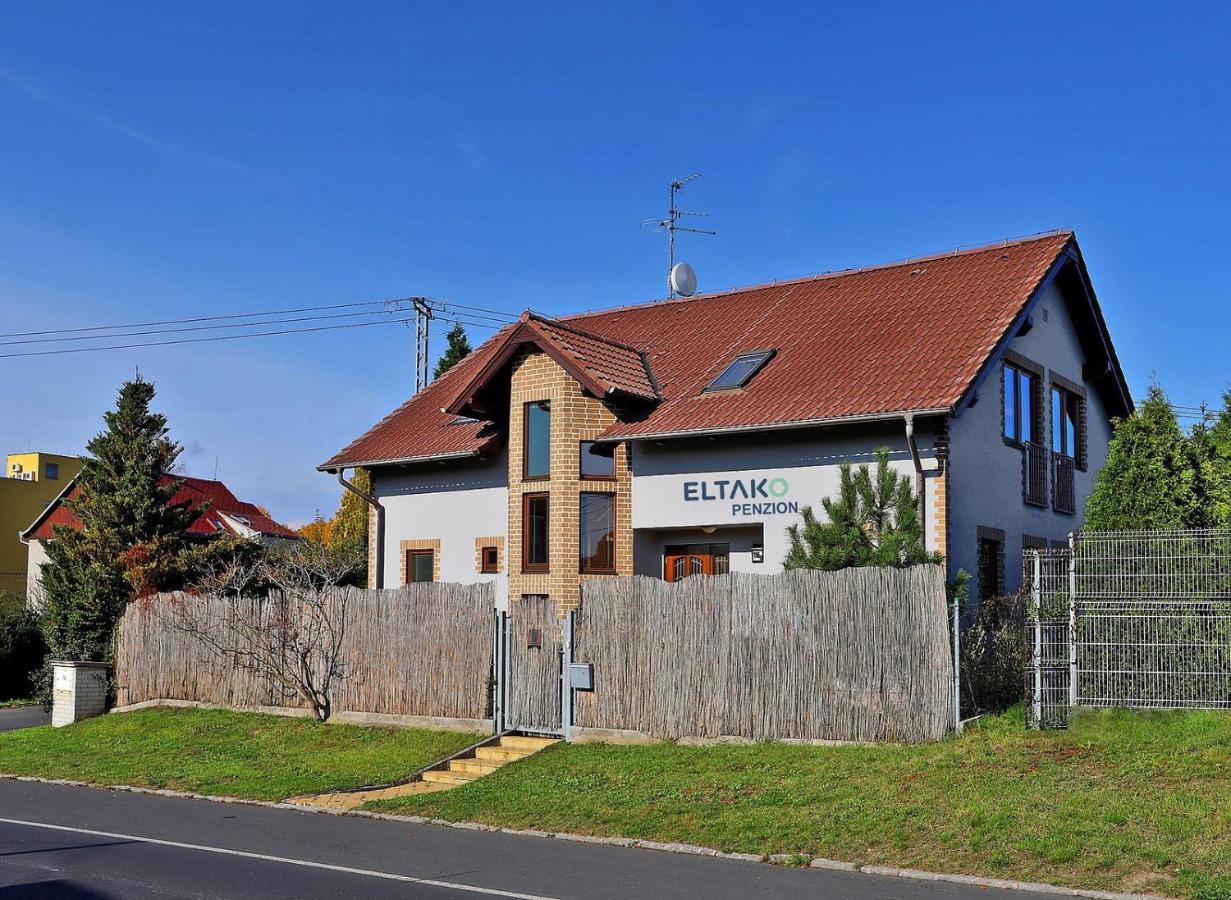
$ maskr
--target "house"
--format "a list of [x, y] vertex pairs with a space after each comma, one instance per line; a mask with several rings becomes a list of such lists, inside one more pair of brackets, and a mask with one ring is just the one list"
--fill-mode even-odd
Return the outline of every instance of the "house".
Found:
[[31, 451], [8, 455], [0, 482], [0, 594], [20, 599], [25, 598], [27, 575], [27, 551], [20, 538], [20, 531], [47, 507], [79, 470], [81, 463], [78, 457]]
[[[160, 480], [162, 484], [179, 482], [179, 487], [169, 500], [170, 504], [189, 503], [192, 508], [204, 507], [201, 512], [192, 522], [186, 532], [190, 538], [205, 539], [218, 535], [225, 535], [272, 544], [287, 540], [299, 540], [296, 532], [272, 519], [263, 509], [252, 503], [241, 501], [220, 481], [186, 476], [164, 475]], [[80, 522], [64, 501], [72, 499], [81, 487], [74, 478], [20, 535], [22, 542], [28, 545], [27, 598], [36, 598], [41, 581], [41, 564], [47, 561], [46, 542], [52, 540], [56, 526], [80, 529]]]
[[576, 605], [584, 580], [636, 573], [673, 580], [700, 573], [779, 572], [788, 546], [786, 528], [837, 488], [840, 463], [872, 461], [877, 448], [888, 447], [892, 465], [915, 480], [929, 548], [944, 555], [951, 574], [961, 567], [975, 575], [974, 593], [985, 597], [1018, 587], [1021, 549], [1060, 543], [1079, 525], [1096, 473], [1106, 458], [1113, 417], [1129, 414], [1133, 404], [1075, 236], [1058, 232], [968, 250], [705, 295], [551, 319], [528, 312], [320, 466], [344, 482], [346, 468], [365, 467], [372, 473], [371, 579], [375, 586], [425, 580], [496, 581], [499, 600], [548, 594], [562, 610]]

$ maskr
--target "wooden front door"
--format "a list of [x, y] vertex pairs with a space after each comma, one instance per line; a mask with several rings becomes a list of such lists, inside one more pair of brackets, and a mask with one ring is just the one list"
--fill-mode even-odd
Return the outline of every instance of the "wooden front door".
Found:
[[729, 570], [729, 544], [694, 544], [669, 546], [664, 549], [664, 579], [669, 582], [675, 582], [694, 575], [711, 575], [726, 574]]

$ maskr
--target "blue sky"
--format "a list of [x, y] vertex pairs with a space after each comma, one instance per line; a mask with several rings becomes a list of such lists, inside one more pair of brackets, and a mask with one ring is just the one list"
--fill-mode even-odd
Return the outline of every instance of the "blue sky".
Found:
[[[1131, 384], [1139, 396], [1154, 372], [1178, 404], [1215, 400], [1228, 385], [1231, 181], [1231, 68], [1225, 51], [1231, 8], [1221, 4], [840, 5], [538, 6], [463, 4], [218, 2], [207, 4], [8, 5], [0, 32], [0, 331], [10, 332], [241, 312], [422, 294], [515, 313], [529, 305], [548, 314], [647, 300], [661, 295], [666, 244], [638, 224], [664, 212], [667, 182], [696, 170], [706, 173], [682, 201], [709, 212], [718, 237], [681, 240], [703, 291], [894, 259], [1062, 227], [1076, 229]], [[409, 395], [413, 336], [401, 325], [272, 338], [88, 354], [1, 359], [0, 450], [79, 451], [134, 368], [154, 380], [191, 474], [218, 474], [240, 494], [295, 524], [336, 505], [336, 485], [313, 467]]]

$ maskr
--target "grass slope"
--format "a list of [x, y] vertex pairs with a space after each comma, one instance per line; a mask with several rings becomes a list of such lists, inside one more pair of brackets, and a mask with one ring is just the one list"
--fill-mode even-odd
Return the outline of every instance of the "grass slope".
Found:
[[517, 827], [695, 843], [730, 851], [811, 854], [857, 862], [1046, 881], [1081, 887], [1231, 899], [1231, 716], [1214, 713], [1141, 714], [1119, 711], [1082, 716], [1069, 733], [1027, 732], [1018, 713], [985, 720], [958, 739], [917, 747], [814, 747], [783, 745], [685, 747], [667, 743], [645, 746], [559, 745], [465, 787], [375, 804], [370, 808]]
[[463, 733], [321, 724], [311, 720], [213, 710], [153, 709], [95, 718], [61, 729], [42, 727], [0, 733], [0, 773], [71, 779], [103, 784], [123, 784], [265, 800], [280, 800], [290, 796], [395, 781], [475, 741], [477, 736]]

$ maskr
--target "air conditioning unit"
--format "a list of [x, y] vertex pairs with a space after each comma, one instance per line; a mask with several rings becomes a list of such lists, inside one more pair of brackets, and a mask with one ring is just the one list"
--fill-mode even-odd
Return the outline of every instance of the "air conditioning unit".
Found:
[[12, 463], [11, 468], [12, 473], [20, 473], [24, 470], [20, 463]]

